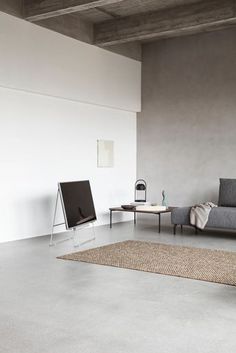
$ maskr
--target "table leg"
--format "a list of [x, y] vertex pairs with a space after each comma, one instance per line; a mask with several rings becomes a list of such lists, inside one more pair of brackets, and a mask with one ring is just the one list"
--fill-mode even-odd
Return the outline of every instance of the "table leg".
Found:
[[110, 210], [110, 228], [112, 228], [112, 210]]
[[158, 217], [159, 215], [159, 222], [158, 231], [160, 234], [161, 230], [161, 215], [159, 212]]
[[136, 212], [134, 212], [134, 225], [136, 225]]
[[174, 224], [173, 230], [173, 234], [176, 235], [177, 224]]

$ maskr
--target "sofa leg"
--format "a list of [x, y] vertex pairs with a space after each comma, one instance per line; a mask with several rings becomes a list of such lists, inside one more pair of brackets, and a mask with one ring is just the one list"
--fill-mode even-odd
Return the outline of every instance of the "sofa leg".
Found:
[[199, 228], [195, 227], [195, 232], [196, 236], [198, 233], [198, 229]]
[[181, 235], [183, 232], [183, 225], [181, 225]]
[[173, 234], [176, 235], [177, 224], [174, 224], [173, 230]]

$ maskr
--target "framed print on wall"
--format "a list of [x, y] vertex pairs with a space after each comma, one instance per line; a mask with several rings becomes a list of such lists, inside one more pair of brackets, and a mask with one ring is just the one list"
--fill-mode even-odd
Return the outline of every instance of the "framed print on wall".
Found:
[[97, 140], [97, 167], [106, 168], [110, 168], [114, 166], [114, 141], [108, 140]]

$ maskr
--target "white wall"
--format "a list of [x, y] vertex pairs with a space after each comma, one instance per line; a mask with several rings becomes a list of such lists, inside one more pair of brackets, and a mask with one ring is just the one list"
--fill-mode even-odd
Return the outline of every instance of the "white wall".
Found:
[[[30, 93], [25, 84], [31, 84], [27, 63], [23, 65], [22, 57], [31, 56], [38, 44], [32, 40], [32, 46], [25, 45], [23, 55], [21, 48], [16, 52], [13, 41], [6, 51], [1, 50], [0, 63], [1, 70], [0, 81], [0, 86], [6, 86], [6, 78], [10, 77], [12, 83], [11, 88], [0, 87], [0, 221], [1, 227], [0, 242], [46, 234], [50, 232], [57, 185], [57, 181], [64, 181], [90, 179], [98, 218], [98, 224], [109, 223], [108, 208], [133, 199], [133, 186], [136, 175], [136, 112], [127, 111], [127, 105], [122, 93], [121, 86], [126, 90], [130, 85], [130, 76], [121, 76], [120, 81], [120, 88], [108, 95], [104, 94], [102, 105], [107, 103], [108, 107], [92, 104], [79, 103], [79, 98], [83, 96], [82, 87], [79, 82], [76, 101], [68, 100], [69, 85], [63, 86], [66, 77], [54, 72], [53, 77], [57, 80], [56, 85], [62, 88], [62, 98], [50, 97], [40, 84], [34, 77], [32, 79], [36, 91], [39, 83], [40, 92], [46, 94]], [[105, 139], [114, 140], [115, 145], [115, 168], [97, 168], [97, 139]], [[100, 85], [104, 87], [104, 92], [113, 89], [113, 75], [109, 79], [99, 65], [104, 65], [102, 54], [97, 56], [97, 48], [93, 54], [93, 60], [98, 59], [98, 75], [90, 78], [90, 85], [98, 83], [98, 77], [100, 73]], [[107, 52], [111, 64], [116, 67], [118, 59], [120, 74], [124, 73], [132, 62], [136, 68], [136, 62]], [[91, 49], [89, 46], [87, 68], [78, 62], [77, 68], [78, 72], [86, 70], [88, 77], [93, 70], [93, 64], [89, 55]], [[56, 52], [51, 51], [44, 64], [47, 65], [47, 71], [54, 70], [54, 56]], [[88, 84], [86, 93], [91, 101], [96, 100], [98, 96], [94, 97], [95, 91]], [[61, 50], [65, 59], [72, 53], [63, 51], [67, 48], [62, 35]], [[16, 38], [21, 28], [22, 24], [17, 18], [14, 28]], [[13, 28], [5, 23], [4, 30], [4, 36], [8, 37], [8, 29], [12, 36]], [[86, 58], [86, 47], [80, 48], [80, 42], [77, 49]], [[6, 59], [9, 55], [9, 51], [15, 54], [8, 63]], [[120, 215], [116, 215], [116, 221], [128, 219]], [[119, 109], [109, 108], [115, 100]], [[38, 28], [44, 33], [46, 41], [48, 33], [45, 29]], [[42, 49], [41, 57], [48, 55], [46, 51]], [[53, 87], [48, 80], [48, 86], [53, 94]], [[67, 66], [64, 71], [72, 75]], [[0, 26], [2, 35], [2, 18], [1, 14]], [[133, 84], [140, 80], [134, 77]], [[71, 71], [76, 75], [74, 66]], [[4, 63], [4, 73], [1, 67]], [[21, 66], [16, 69], [19, 62]]]
[[124, 57], [73, 39], [0, 12], [0, 85], [10, 88], [14, 88], [66, 98], [88, 103], [97, 104], [130, 111], [140, 111], [141, 83], [141, 63], [135, 60]]
[[[108, 211], [109, 207], [131, 201], [133, 197], [133, 186], [136, 174], [136, 120], [135, 113], [115, 110], [32, 94], [5, 89], [0, 89], [0, 171], [0, 222], [1, 226], [0, 241], [4, 241], [45, 234], [49, 233], [52, 220], [56, 189], [58, 181], [82, 180], [89, 179], [91, 183], [98, 219], [98, 224], [108, 223]], [[97, 168], [97, 152], [96, 148], [97, 139], [109, 139], [114, 140], [115, 154], [115, 168]]]

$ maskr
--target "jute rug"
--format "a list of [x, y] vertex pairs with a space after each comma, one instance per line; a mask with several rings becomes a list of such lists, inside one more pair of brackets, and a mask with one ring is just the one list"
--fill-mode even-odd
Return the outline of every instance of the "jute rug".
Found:
[[60, 259], [78, 261], [102, 265], [111, 266], [168, 275], [194, 279], [211, 282], [226, 284], [236, 286], [236, 252], [229, 252], [225, 251], [185, 247], [181, 246], [175, 246], [163, 244], [139, 241], [134, 241], [130, 240], [109, 245], [95, 248], [66, 255], [59, 257]]

